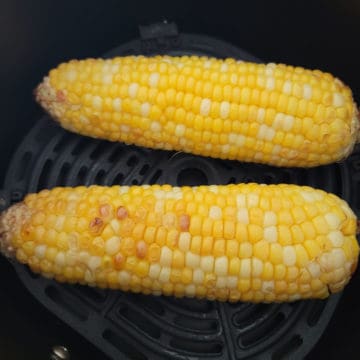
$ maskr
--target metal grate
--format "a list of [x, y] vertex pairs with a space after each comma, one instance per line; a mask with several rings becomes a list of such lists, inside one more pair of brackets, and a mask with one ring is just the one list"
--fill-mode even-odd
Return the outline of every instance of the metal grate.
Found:
[[[46, 307], [113, 359], [125, 358], [138, 359], [260, 359], [268, 360], [301, 359], [307, 354], [321, 336], [337, 305], [340, 295], [334, 295], [325, 301], [300, 301], [289, 304], [269, 304], [227, 303], [148, 296], [62, 284], [39, 277], [20, 264], [14, 264], [20, 278], [31, 293]], [[188, 154], [146, 149], [82, 137], [62, 130], [46, 116], [39, 120], [20, 145], [13, 158], [5, 180], [5, 190], [9, 202], [19, 201], [26, 193], [61, 185], [67, 186], [98, 184], [108, 185], [119, 184], [169, 183], [175, 185], [224, 184], [240, 182], [285, 183], [306, 184], [335, 193], [349, 201], [354, 211], [360, 214], [359, 192], [360, 184], [360, 153], [355, 153], [347, 162], [307, 170], [301, 169], [286, 169], [192, 156]], [[173, 50], [167, 48], [166, 41], [155, 51], [147, 38], [145, 50], [143, 41], [136, 40], [117, 48], [106, 55], [148, 52], [191, 53], [230, 56], [255, 61], [255, 58], [238, 49], [214, 39], [191, 35], [180, 35], [170, 43]]]

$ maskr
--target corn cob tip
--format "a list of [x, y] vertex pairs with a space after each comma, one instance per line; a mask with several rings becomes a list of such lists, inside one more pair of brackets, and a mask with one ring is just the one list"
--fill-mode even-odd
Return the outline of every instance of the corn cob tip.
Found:
[[66, 96], [65, 91], [59, 90], [57, 91], [51, 86], [49, 77], [47, 75], [40, 84], [36, 88], [34, 91], [35, 98], [38, 103], [57, 121], [65, 112], [65, 107], [61, 104], [66, 101]]
[[22, 227], [18, 224], [24, 224], [26, 220], [30, 217], [30, 212], [28, 207], [23, 203], [19, 203], [12, 206], [7, 210], [0, 214], [0, 252], [4, 255], [9, 258], [15, 258], [16, 249], [12, 246], [11, 241], [14, 235], [15, 229], [19, 229]]

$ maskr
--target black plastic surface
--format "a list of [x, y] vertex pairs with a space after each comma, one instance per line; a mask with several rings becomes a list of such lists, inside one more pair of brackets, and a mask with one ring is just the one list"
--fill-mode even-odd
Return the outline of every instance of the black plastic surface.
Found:
[[[334, 311], [341, 295], [335, 295], [324, 301], [301, 301], [290, 304], [235, 304], [137, 295], [111, 291], [102, 291], [88, 287], [63, 285], [34, 275], [24, 266], [14, 264], [20, 278], [32, 294], [46, 307], [113, 359], [265, 359], [302, 359], [319, 339]], [[63, 131], [48, 116], [39, 120], [20, 145], [12, 160], [5, 181], [5, 201], [17, 202], [27, 193], [58, 185], [101, 184], [107, 185], [118, 184], [168, 183], [176, 185], [221, 184], [240, 182], [287, 183], [306, 184], [336, 193], [348, 201], [356, 213], [360, 214], [358, 187], [360, 183], [360, 155], [356, 153], [345, 162], [309, 170], [272, 168], [267, 166], [195, 157], [187, 154], [143, 149], [137, 147], [86, 138]], [[142, 53], [146, 48], [146, 53], [192, 53], [216, 55], [220, 57], [232, 56], [255, 62], [255, 58], [231, 46], [207, 37], [180, 35], [173, 43], [162, 42], [165, 46], [136, 40], [109, 52], [107, 56], [130, 53]]]

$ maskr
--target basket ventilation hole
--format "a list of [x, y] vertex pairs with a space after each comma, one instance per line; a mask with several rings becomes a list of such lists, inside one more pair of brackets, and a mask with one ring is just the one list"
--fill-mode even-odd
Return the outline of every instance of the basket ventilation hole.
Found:
[[183, 169], [178, 175], [177, 178], [177, 184], [180, 186], [191, 186], [206, 185], [208, 184], [208, 180], [206, 175], [202, 170], [194, 168]]

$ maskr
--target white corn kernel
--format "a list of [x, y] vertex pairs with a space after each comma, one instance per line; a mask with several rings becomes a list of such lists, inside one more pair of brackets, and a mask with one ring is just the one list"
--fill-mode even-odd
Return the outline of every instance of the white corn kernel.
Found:
[[151, 73], [149, 79], [149, 86], [152, 87], [156, 87], [158, 85], [159, 77], [160, 77], [159, 73]]
[[95, 109], [101, 111], [102, 109], [102, 98], [99, 96], [94, 96], [92, 99], [92, 104]]
[[324, 217], [330, 228], [331, 229], [338, 229], [341, 224], [341, 220], [340, 219], [336, 214], [332, 213], [327, 213]]
[[270, 293], [274, 291], [275, 285], [274, 287], [274, 282], [273, 280], [271, 281], [263, 281], [262, 284], [262, 288], [261, 286], [262, 291], [266, 293]]
[[120, 229], [120, 225], [118, 220], [114, 219], [113, 218], [110, 222], [110, 225], [112, 229], [113, 229], [115, 233], [118, 233]]
[[313, 278], [318, 278], [320, 276], [321, 272], [320, 266], [317, 262], [313, 261], [311, 262], [309, 262], [307, 266], [307, 269], [310, 273]]
[[137, 94], [139, 86], [140, 85], [136, 83], [132, 83], [130, 85], [129, 84], [128, 93], [131, 98], [135, 98]]
[[186, 129], [185, 125], [182, 124], [178, 124], [175, 129], [175, 135], [179, 137], [184, 136], [185, 134]]
[[251, 274], [251, 259], [242, 259], [240, 263], [240, 269], [239, 274], [240, 278], [245, 279], [250, 278]]
[[185, 293], [188, 297], [192, 297], [195, 296], [196, 292], [196, 288], [194, 284], [190, 284], [186, 286], [185, 287]]
[[260, 277], [263, 271], [263, 262], [260, 260], [256, 258], [252, 258], [251, 260], [252, 266], [252, 276], [255, 278]]
[[130, 126], [123, 124], [121, 124], [120, 127], [120, 131], [124, 133], [126, 133], [130, 132]]
[[226, 276], [218, 276], [216, 280], [216, 288], [221, 289], [221, 288], [225, 288], [227, 283], [226, 278]]
[[222, 215], [222, 209], [220, 207], [216, 206], [211, 206], [209, 210], [209, 217], [214, 220], [218, 220], [221, 219]]
[[104, 74], [102, 77], [102, 82], [104, 85], [108, 85], [112, 84], [113, 78], [112, 74]]
[[249, 224], [249, 218], [248, 209], [246, 208], [240, 208], [237, 212], [237, 221], [243, 224]]
[[259, 204], [259, 195], [254, 193], [249, 193], [247, 196], [247, 206], [250, 207], [257, 207]]
[[94, 273], [91, 271], [87, 269], [86, 271], [85, 269], [84, 277], [84, 281], [85, 279], [86, 283], [90, 284], [94, 282], [95, 282], [96, 279]]
[[246, 207], [246, 198], [244, 194], [240, 194], [236, 196], [236, 202], [238, 207]]
[[343, 106], [345, 102], [343, 95], [339, 93], [334, 93], [333, 98], [333, 106], [338, 107]]
[[131, 277], [129, 273], [127, 271], [123, 270], [120, 270], [118, 274], [118, 281], [120, 285], [128, 285], [130, 281]]
[[288, 266], [292, 266], [295, 265], [296, 261], [296, 254], [295, 250], [293, 246], [285, 246], [283, 250], [283, 257], [284, 265]]
[[228, 276], [226, 282], [226, 286], [230, 289], [236, 288], [238, 284], [238, 277], [236, 276]]
[[276, 226], [269, 226], [264, 228], [264, 240], [268, 241], [269, 242], [276, 242], [277, 240], [277, 230]]
[[147, 101], [146, 103], [142, 103], [141, 106], [141, 110], [140, 108], [141, 114], [143, 117], [147, 117], [149, 115], [150, 109], [150, 105]]
[[221, 150], [223, 154], [227, 154], [230, 150], [230, 145], [228, 144], [224, 144], [226, 145], [222, 145]]
[[189, 250], [190, 246], [190, 244], [191, 236], [189, 232], [182, 232], [179, 237], [178, 244], [180, 250], [184, 252], [186, 252]]
[[228, 259], [225, 255], [221, 257], [215, 259], [215, 264], [214, 271], [217, 276], [224, 276], [227, 274], [228, 268]]
[[276, 212], [270, 211], [265, 211], [264, 214], [264, 219], [263, 223], [264, 227], [267, 227], [272, 226], [277, 224], [277, 217], [275, 213]]
[[341, 231], [333, 231], [328, 234], [328, 237], [334, 247], [339, 247], [343, 246], [344, 242], [344, 237]]
[[214, 257], [212, 256], [202, 256], [200, 259], [200, 266], [203, 271], [207, 273], [209, 273], [213, 272], [214, 264]]
[[165, 246], [161, 248], [161, 253], [159, 262], [161, 266], [168, 267], [172, 266], [171, 265], [172, 259], [172, 251], [166, 246]]
[[246, 140], [246, 137], [243, 135], [240, 134], [237, 136], [236, 145], [240, 147], [244, 145]]
[[257, 138], [261, 140], [272, 141], [275, 135], [275, 130], [272, 128], [264, 124], [262, 124], [259, 129], [258, 133], [257, 134]]
[[158, 279], [161, 270], [161, 266], [157, 263], [153, 263], [155, 264], [151, 264], [149, 268], [149, 272], [148, 276], [152, 279]]
[[152, 132], [158, 133], [156, 132], [161, 132], [162, 127], [160, 123], [156, 121], [152, 121], [154, 122], [151, 122], [150, 129]]
[[36, 246], [34, 251], [34, 255], [40, 259], [42, 259], [45, 255], [45, 254], [47, 247], [46, 245], [40, 245]]
[[338, 268], [343, 267], [346, 261], [346, 257], [343, 250], [341, 249], [334, 249], [331, 251], [332, 259], [332, 263], [334, 267], [334, 268]]
[[275, 79], [272, 77], [268, 77], [266, 80], [266, 88], [269, 90], [273, 90], [275, 87]]
[[171, 271], [169, 267], [163, 267], [160, 271], [160, 273], [158, 278], [160, 282], [167, 283], [169, 281], [170, 277], [170, 275]]
[[62, 230], [65, 220], [65, 216], [63, 215], [58, 215], [55, 222], [54, 227], [55, 230], [59, 232]]
[[102, 260], [101, 261], [101, 257], [97, 256], [91, 256], [88, 262], [88, 267], [93, 271], [98, 268], [101, 264]]
[[200, 265], [200, 256], [189, 251], [189, 252], [186, 253], [185, 258], [185, 263], [187, 267], [194, 269], [199, 267]]
[[202, 284], [204, 280], [204, 271], [202, 269], [198, 268], [193, 271], [193, 280], [194, 284]]
[[285, 131], [290, 131], [292, 129], [295, 119], [294, 117], [290, 115], [286, 115], [283, 120], [282, 129]]
[[297, 293], [294, 294], [290, 295], [289, 296], [289, 301], [295, 301], [301, 299], [301, 295]]
[[291, 94], [292, 86], [292, 82], [290, 80], [286, 80], [284, 83], [282, 91], [285, 94]]
[[76, 80], [77, 78], [77, 73], [76, 71], [71, 69], [72, 70], [67, 71], [65, 74], [66, 79], [70, 82], [72, 82]]
[[200, 107], [200, 114], [203, 116], [207, 116], [210, 112], [211, 104], [211, 100], [207, 98], [203, 99], [202, 99]]
[[65, 254], [62, 252], [58, 252], [54, 260], [56, 265], [61, 267], [65, 265]]
[[115, 236], [113, 236], [106, 241], [105, 246], [105, 250], [108, 255], [113, 255], [117, 253], [119, 251], [121, 242], [119, 237]]
[[304, 99], [308, 100], [311, 99], [312, 95], [312, 89], [311, 85], [307, 84], [304, 84], [303, 89], [303, 95]]
[[225, 101], [222, 101], [220, 105], [220, 116], [222, 119], [226, 119], [229, 115], [230, 110], [230, 106], [229, 102]]

